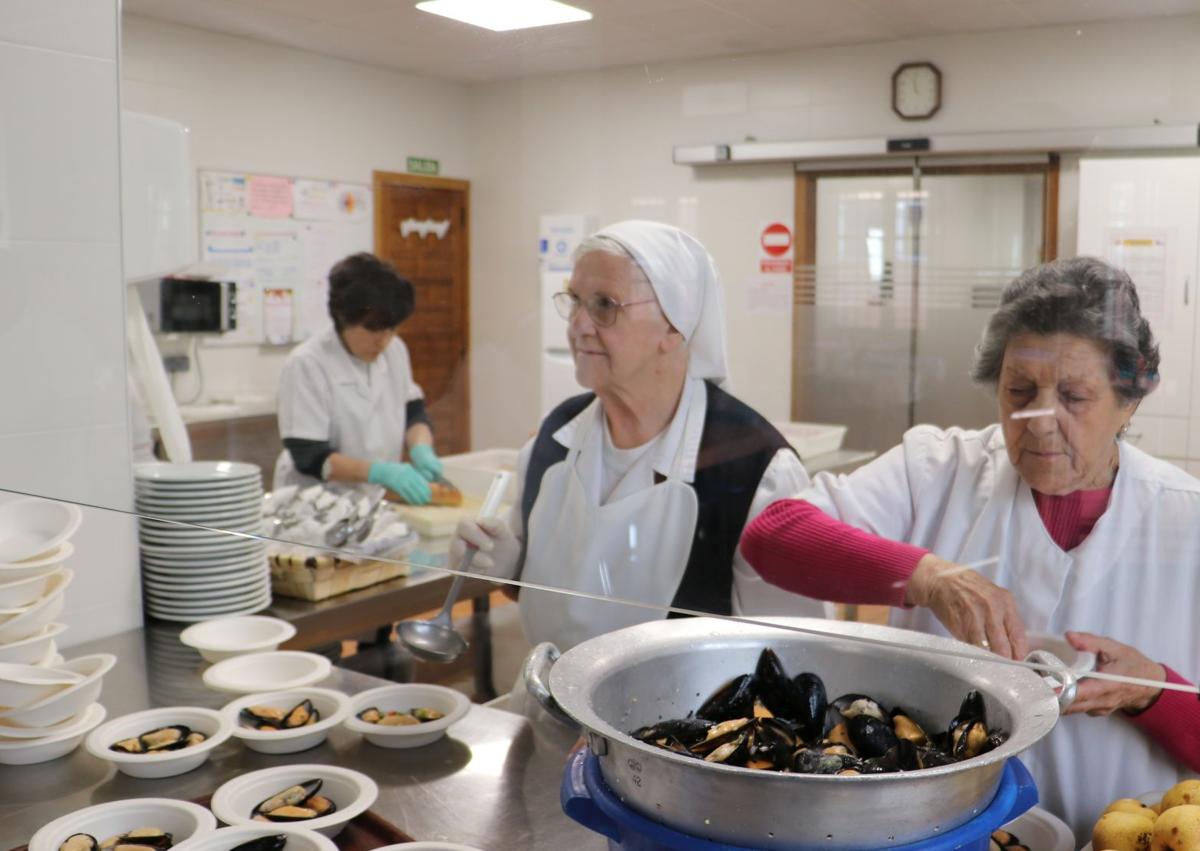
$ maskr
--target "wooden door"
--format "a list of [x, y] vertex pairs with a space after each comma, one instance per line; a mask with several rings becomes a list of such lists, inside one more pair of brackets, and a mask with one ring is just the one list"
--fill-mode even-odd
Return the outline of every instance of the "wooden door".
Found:
[[436, 450], [443, 455], [466, 451], [470, 448], [469, 352], [469, 182], [386, 172], [374, 172], [376, 222], [375, 251], [414, 284], [416, 299], [415, 313], [401, 326], [401, 336], [409, 350], [415, 379], [422, 388], [433, 425]]

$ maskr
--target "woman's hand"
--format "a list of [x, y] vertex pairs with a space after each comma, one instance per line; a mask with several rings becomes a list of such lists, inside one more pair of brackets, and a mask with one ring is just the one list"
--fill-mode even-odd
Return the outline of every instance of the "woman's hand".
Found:
[[411, 465], [406, 463], [376, 462], [370, 465], [367, 479], [369, 483], [381, 485], [396, 493], [407, 502], [414, 505], [423, 505], [429, 503], [432, 497], [432, 492], [425, 477]]
[[972, 570], [941, 559], [929, 553], [920, 560], [906, 587], [906, 602], [930, 609], [953, 636], [1009, 658], [1023, 660], [1028, 651], [1024, 625], [1011, 594]]
[[515, 536], [503, 518], [463, 518], [458, 524], [450, 550], [450, 566], [458, 568], [469, 551], [475, 552], [470, 572], [485, 575], [492, 578], [509, 579], [515, 577], [522, 544]]
[[[1092, 716], [1106, 716], [1119, 709], [1135, 714], [1149, 708], [1161, 693], [1161, 689], [1093, 679], [1084, 679], [1079, 682], [1077, 695], [1073, 703], [1065, 710], [1065, 715], [1084, 712]], [[1095, 653], [1097, 657], [1097, 671], [1138, 678], [1165, 682], [1167, 675], [1164, 667], [1148, 658], [1134, 648], [1111, 639], [1084, 632], [1066, 632], [1066, 638], [1075, 649]]]
[[413, 467], [430, 481], [434, 481], [442, 476], [443, 470], [443, 465], [430, 444], [424, 443], [419, 443], [409, 447], [409, 456]]

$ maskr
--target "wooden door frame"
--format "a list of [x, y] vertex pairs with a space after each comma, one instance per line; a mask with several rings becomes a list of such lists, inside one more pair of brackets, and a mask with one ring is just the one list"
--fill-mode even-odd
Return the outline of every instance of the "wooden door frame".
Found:
[[[793, 305], [797, 304], [802, 270], [814, 269], [816, 264], [817, 180], [822, 177], [903, 176], [912, 174], [912, 167], [857, 167], [846, 165], [826, 169], [814, 168], [796, 171], [794, 194], [794, 244]], [[1043, 228], [1042, 263], [1058, 258], [1058, 232], [1060, 157], [1058, 153], [1050, 153], [1047, 163], [1028, 163], [939, 166], [936, 162], [920, 163], [922, 175], [1014, 174], [1039, 173], [1044, 175], [1043, 202]], [[799, 401], [803, 394], [798, 392], [801, 379], [794, 374], [790, 386], [790, 412], [793, 421], [800, 421]], [[793, 319], [792, 332], [792, 362], [796, 363], [800, 352]]]
[[459, 191], [463, 193], [464, 205], [464, 221], [462, 225], [465, 235], [459, 272], [464, 285], [464, 316], [465, 350], [462, 363], [464, 388], [467, 400], [467, 420], [466, 451], [471, 451], [473, 444], [471, 439], [472, 423], [470, 402], [471, 398], [471, 294], [470, 271], [470, 233], [471, 225], [470, 182], [466, 180], [388, 171], [374, 170], [372, 180], [374, 211], [374, 249], [377, 256], [382, 249], [384, 241], [383, 191], [386, 186], [397, 185], [410, 188]]

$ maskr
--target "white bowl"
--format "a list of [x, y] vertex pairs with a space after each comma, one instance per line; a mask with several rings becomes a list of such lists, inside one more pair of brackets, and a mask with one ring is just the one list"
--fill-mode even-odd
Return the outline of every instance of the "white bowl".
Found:
[[74, 554], [74, 546], [69, 541], [65, 541], [52, 551], [35, 558], [16, 562], [0, 562], [0, 580], [8, 582], [30, 577], [44, 575], [54, 572], [69, 558]]
[[48, 735], [38, 738], [0, 739], [0, 765], [23, 765], [46, 762], [63, 756], [75, 750], [86, 735], [106, 718], [106, 709], [100, 703], [93, 703], [68, 725]]
[[90, 834], [99, 841], [138, 827], [157, 827], [172, 834], [177, 847], [185, 841], [212, 832], [216, 827], [216, 819], [206, 808], [189, 802], [162, 798], [136, 798], [98, 804], [60, 817], [42, 827], [29, 841], [29, 851], [56, 851], [65, 839], [76, 833]]
[[32, 605], [25, 608], [20, 612], [0, 621], [0, 644], [14, 643], [37, 634], [61, 614], [65, 603], [65, 591], [72, 581], [75, 573], [71, 570], [64, 567], [60, 573], [55, 574], [46, 593]]
[[175, 844], [170, 851], [230, 851], [238, 846], [255, 838], [283, 834], [287, 835], [287, 842], [283, 851], [337, 851], [337, 846], [328, 838], [322, 834], [283, 823], [257, 824], [233, 827], [225, 827], [196, 837], [183, 844]]
[[54, 638], [67, 629], [66, 625], [61, 623], [52, 623], [47, 625], [39, 632], [28, 638], [6, 644], [0, 645], [0, 662], [20, 664], [38, 664], [47, 656], [47, 648], [55, 645]]
[[[345, 720], [349, 713], [351, 699], [343, 693], [335, 690], [308, 687], [294, 690], [247, 695], [229, 703], [221, 711], [233, 724], [233, 736], [243, 741], [248, 748], [261, 753], [274, 754], [293, 753], [315, 747], [325, 740], [330, 730]], [[261, 731], [243, 725], [239, 717], [242, 710], [253, 705], [266, 705], [286, 711], [308, 698], [320, 714], [318, 723], [299, 728]]]
[[1004, 829], [1009, 831], [1019, 838], [1023, 846], [1040, 851], [1075, 851], [1075, 837], [1066, 823], [1046, 810], [1039, 807], [1034, 807], [1012, 822], [1004, 825]]
[[[384, 686], [359, 693], [352, 698], [350, 714], [345, 723], [347, 729], [363, 735], [370, 744], [387, 748], [411, 748], [430, 744], [441, 738], [450, 726], [463, 718], [471, 708], [470, 700], [462, 693], [452, 689], [430, 684], [410, 683]], [[365, 722], [357, 717], [358, 713], [373, 706], [384, 712], [391, 711], [406, 712], [413, 708], [432, 708], [445, 714], [437, 720], [416, 725], [389, 727]]]
[[0, 608], [22, 607], [32, 605], [49, 590], [53, 579], [62, 571], [60, 567], [44, 574], [7, 581], [3, 574], [0, 574]]
[[[94, 756], [114, 763], [119, 770], [133, 777], [146, 778], [160, 778], [174, 776], [197, 768], [208, 759], [211, 751], [230, 737], [232, 726], [218, 711], [197, 707], [164, 707], [134, 713], [115, 719], [92, 731], [86, 742], [87, 750]], [[207, 740], [200, 744], [174, 751], [157, 754], [128, 754], [111, 750], [111, 745], [118, 741], [145, 733], [158, 728], [180, 723], [207, 736]]]
[[337, 807], [336, 811], [326, 816], [292, 824], [316, 831], [330, 838], [337, 836], [349, 821], [367, 810], [376, 800], [379, 788], [372, 779], [361, 773], [340, 767], [316, 764], [281, 765], [238, 776], [218, 788], [212, 797], [210, 806], [213, 813], [227, 825], [253, 824], [251, 813], [257, 805], [290, 786], [316, 779], [322, 780], [321, 794], [331, 800]]
[[57, 724], [80, 713], [98, 698], [101, 692], [103, 678], [116, 663], [116, 657], [110, 654], [92, 654], [63, 663], [57, 667], [84, 676], [81, 681], [40, 701], [25, 706], [19, 709], [0, 712], [0, 724], [5, 726], [44, 727]]
[[47, 554], [68, 539], [78, 528], [82, 520], [82, 511], [73, 504], [33, 497], [14, 500], [0, 504], [0, 562], [16, 562]]
[[82, 681], [83, 677], [77, 673], [32, 665], [0, 663], [0, 710], [23, 708], [29, 704], [38, 702]]
[[279, 691], [295, 689], [314, 684], [324, 679], [330, 674], [332, 667], [330, 660], [316, 654], [298, 651], [274, 651], [236, 656], [216, 663], [207, 669], [202, 676], [205, 685], [215, 690], [236, 694], [248, 694], [265, 691]]

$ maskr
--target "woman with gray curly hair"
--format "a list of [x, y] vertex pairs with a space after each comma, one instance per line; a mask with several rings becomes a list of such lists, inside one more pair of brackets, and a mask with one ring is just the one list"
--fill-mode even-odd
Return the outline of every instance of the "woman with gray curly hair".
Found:
[[[1128, 275], [1093, 257], [1050, 262], [1026, 271], [1008, 286], [976, 349], [973, 377], [996, 391], [999, 423], [980, 430], [916, 426], [892, 450], [846, 477], [821, 474], [799, 498], [775, 502], [745, 530], [740, 548], [746, 560], [770, 583], [814, 598], [892, 605], [895, 625], [959, 638], [1010, 657], [1024, 658], [1027, 630], [1065, 635], [1077, 650], [1096, 653], [1099, 670], [1157, 682], [1186, 682], [1200, 671], [1200, 490], [1200, 481], [1121, 440], [1139, 403], [1158, 383], [1159, 352]], [[1068, 820], [1081, 838], [1107, 803], [1135, 789], [1167, 789], [1186, 767], [1200, 771], [1200, 707], [1193, 694], [1093, 679], [1081, 683], [1076, 701], [1052, 734], [1023, 756], [1038, 780], [1043, 802]]]

